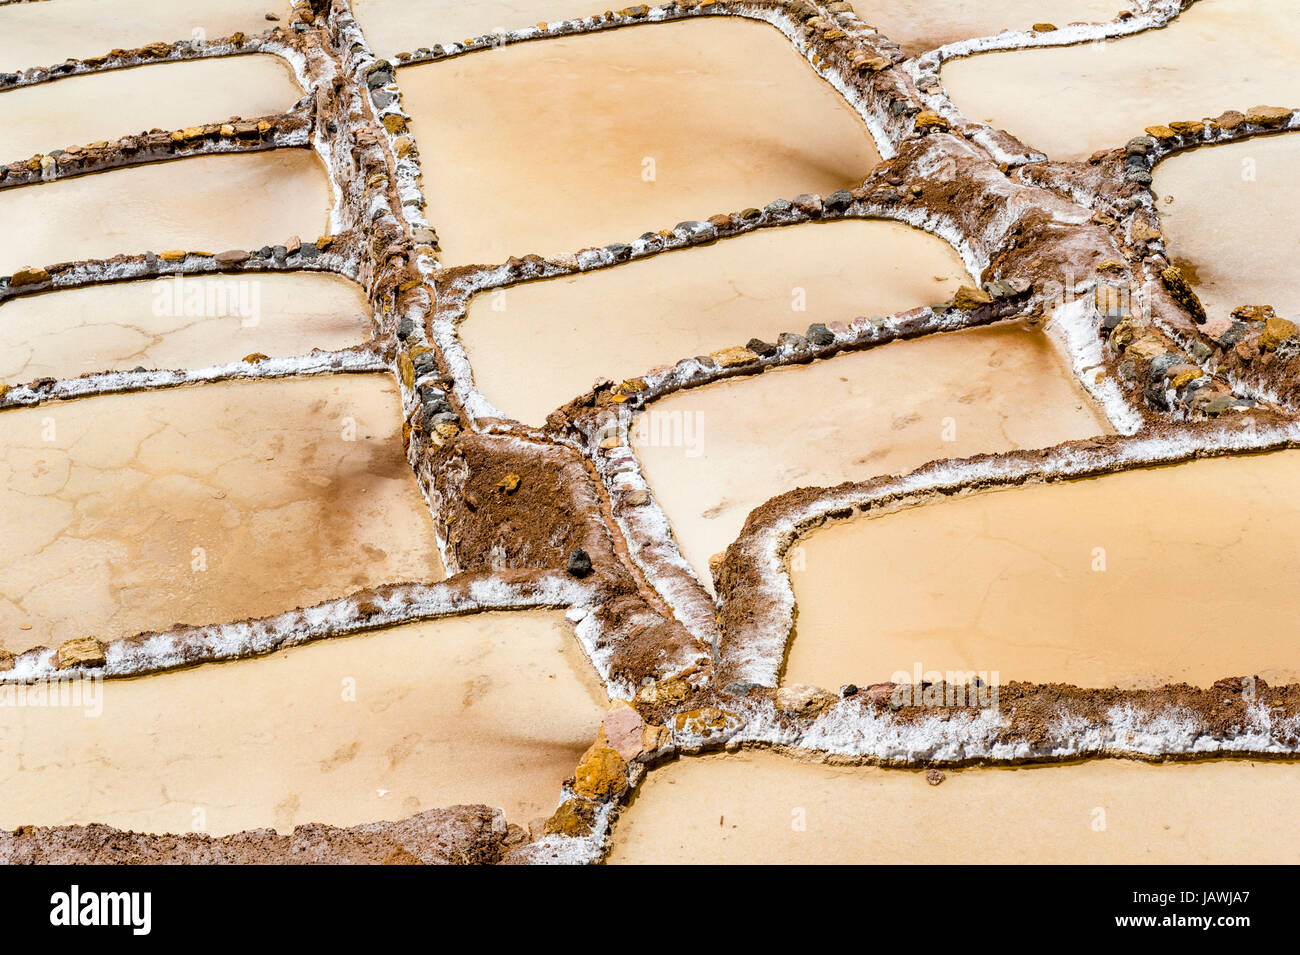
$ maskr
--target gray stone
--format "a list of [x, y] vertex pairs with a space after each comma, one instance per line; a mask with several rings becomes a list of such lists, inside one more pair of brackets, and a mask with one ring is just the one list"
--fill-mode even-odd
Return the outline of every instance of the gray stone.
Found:
[[765, 211], [778, 214], [791, 212], [792, 207], [792, 203], [785, 199], [776, 199], [765, 206]]
[[830, 345], [834, 342], [835, 338], [834, 334], [822, 323], [812, 323], [805, 334], [808, 341], [815, 345], [820, 346]]
[[605, 247], [606, 251], [610, 253], [614, 258], [616, 262], [622, 262], [626, 261], [631, 257], [632, 251], [631, 247], [622, 243], [615, 243]]
[[763, 341], [757, 338], [751, 338], [746, 345], [746, 348], [762, 357], [770, 357], [776, 354], [779, 348], [778, 344]]
[[723, 693], [729, 696], [747, 696], [753, 689], [761, 689], [763, 685], [749, 681], [734, 681], [727, 684], [723, 687]]
[[1149, 381], [1156, 382], [1163, 380], [1169, 370], [1177, 365], [1185, 363], [1183, 357], [1175, 353], [1165, 353], [1152, 360], [1148, 370]]
[[853, 197], [849, 191], [842, 189], [834, 192], [825, 198], [825, 207], [834, 211], [842, 211], [850, 207], [853, 201]]
[[592, 572], [592, 562], [587, 552], [581, 548], [576, 548], [570, 555], [568, 559], [566, 569], [569, 574], [581, 578], [586, 576]]

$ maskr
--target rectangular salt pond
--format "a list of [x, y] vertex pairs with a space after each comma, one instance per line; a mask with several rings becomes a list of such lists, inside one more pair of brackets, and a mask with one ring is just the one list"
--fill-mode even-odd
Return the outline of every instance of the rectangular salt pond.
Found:
[[1290, 105], [1300, 102], [1300, 70], [1296, 69], [1294, 37], [1300, 22], [1300, 7], [1291, 0], [1198, 0], [1166, 27], [1115, 40], [1065, 47], [992, 53], [951, 61], [942, 68], [943, 83], [954, 102], [970, 119], [1001, 126], [1054, 160], [1084, 159], [1097, 150], [1118, 147], [1151, 125], [1216, 116], [1229, 109], [1244, 111], [1257, 104]]
[[630, 241], [643, 233], [808, 192], [824, 194], [860, 183], [880, 158], [860, 119], [771, 26], [732, 18], [642, 25], [594, 34], [520, 44], [399, 70], [398, 79], [422, 159], [429, 220], [437, 225], [446, 265], [501, 263], [512, 255], [572, 253], [588, 246]]
[[613, 830], [610, 864], [1288, 864], [1300, 857], [1300, 801], [1296, 796], [1300, 765], [1267, 761], [1222, 761], [1152, 765], [1134, 761], [1098, 760], [1072, 765], [950, 771], [940, 786], [929, 786], [922, 771], [810, 764], [762, 751], [686, 758], [652, 771]]
[[1149, 687], [1179, 682], [1205, 687], [1225, 677], [1259, 675], [1272, 684], [1300, 682], [1300, 643], [1294, 639], [1300, 596], [1287, 580], [1300, 548], [1300, 506], [1294, 496], [1300, 452], [1287, 451], [1132, 471], [1092, 479], [970, 495], [869, 518], [828, 525], [801, 541], [792, 578], [797, 607], [795, 633], [787, 657], [784, 680], [830, 687], [886, 681], [913, 670], [1001, 675], [985, 682], [1061, 682], [1087, 687]]
[[1193, 278], [1196, 291], [1211, 318], [1226, 320], [1238, 305], [1272, 305], [1280, 316], [1300, 315], [1300, 282], [1293, 269], [1300, 246], [1300, 217], [1277, 212], [1294, 202], [1294, 188], [1300, 174], [1300, 136], [1286, 134], [1203, 148], [1170, 156], [1156, 167], [1153, 184], [1168, 249], [1176, 262]]
[[403, 818], [431, 808], [478, 803], [504, 808], [510, 821], [522, 824], [551, 815], [562, 786], [595, 736], [608, 701], [561, 613], [485, 613], [406, 625], [373, 633], [330, 639], [259, 658], [125, 680], [104, 681], [76, 707], [18, 707], [0, 686], [0, 822], [8, 830], [24, 824], [67, 825], [99, 822], [136, 831], [223, 834], [270, 826], [283, 833], [309, 821], [342, 826]]
[[886, 314], [949, 298], [967, 275], [955, 251], [939, 238], [896, 222], [850, 220], [763, 230], [700, 247], [663, 254], [606, 270], [520, 285], [475, 296], [460, 334], [473, 365], [476, 385], [506, 414], [539, 425], [551, 411], [590, 388], [600, 376], [619, 381], [680, 359], [747, 342], [752, 336], [774, 341], [782, 331], [804, 332], [811, 322], [851, 321], [855, 316]]
[[0, 219], [10, 226], [0, 233], [0, 276], [25, 268], [83, 259], [179, 248], [215, 254], [230, 249], [254, 249], [282, 243], [295, 233], [308, 242], [328, 231], [332, 194], [324, 166], [313, 150], [289, 148], [251, 154], [203, 156], [113, 170], [97, 174], [0, 190]]
[[115, 48], [137, 48], [151, 43], [227, 37], [241, 31], [252, 36], [277, 24], [266, 19], [267, 12], [279, 16], [281, 26], [287, 25], [291, 9], [288, 0], [186, 0], [182, 3], [153, 0], [46, 0], [48, 1], [0, 4], [0, 72], [52, 65], [73, 57], [92, 57], [106, 54]]
[[[632, 426], [633, 442], [653, 492], [667, 514], [682, 552], [704, 582], [710, 581], [708, 557], [724, 550], [738, 535], [749, 512], [776, 495], [800, 487], [820, 487], [911, 470], [931, 460], [1028, 447], [1044, 447], [1109, 431], [1109, 425], [1075, 382], [1052, 342], [1040, 331], [1008, 324], [926, 337], [676, 393], [654, 403]], [[846, 612], [845, 620], [860, 621], [862, 617]]]
[[17, 384], [44, 377], [64, 378], [111, 370], [200, 368], [234, 362], [254, 353], [281, 358], [309, 353], [312, 349], [335, 350], [360, 344], [369, 339], [368, 306], [359, 287], [342, 277], [320, 273], [253, 273], [242, 275], [175, 276], [153, 280], [110, 284], [14, 298], [0, 304], [0, 383]]
[[180, 623], [203, 624], [270, 615], [344, 595], [359, 588], [401, 581], [436, 581], [442, 578], [431, 516], [401, 448], [401, 415], [394, 382], [385, 375], [357, 375], [263, 382], [235, 382], [84, 399], [0, 412], [0, 630], [3, 648], [15, 652], [89, 635], [108, 640]]
[[8, 163], [60, 148], [113, 140], [157, 128], [169, 130], [225, 121], [234, 116], [253, 118], [288, 112], [304, 93], [286, 62], [270, 55], [249, 55], [178, 63], [166, 63], [62, 79], [0, 93], [0, 163]]

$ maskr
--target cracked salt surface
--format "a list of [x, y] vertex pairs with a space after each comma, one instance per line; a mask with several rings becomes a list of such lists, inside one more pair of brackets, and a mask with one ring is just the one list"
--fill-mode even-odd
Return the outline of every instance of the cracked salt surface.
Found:
[[306, 354], [315, 348], [332, 351], [358, 345], [369, 339], [369, 307], [358, 285], [330, 274], [253, 274], [183, 276], [113, 284], [18, 297], [0, 303], [0, 382], [17, 383], [46, 377], [63, 378], [110, 370], [198, 368], [235, 362], [254, 352], [276, 358]]
[[395, 386], [387, 376], [363, 375], [276, 382], [242, 382], [79, 400], [0, 414], [0, 537], [7, 542], [0, 559], [0, 645], [13, 652], [90, 635], [105, 641], [182, 622], [201, 625], [270, 614], [369, 586], [401, 580], [434, 581], [442, 577], [429, 512], [401, 451]]

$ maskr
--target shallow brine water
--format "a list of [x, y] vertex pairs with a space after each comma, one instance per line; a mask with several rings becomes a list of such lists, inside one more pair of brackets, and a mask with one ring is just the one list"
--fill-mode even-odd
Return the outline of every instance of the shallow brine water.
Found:
[[367, 585], [442, 579], [430, 513], [402, 452], [400, 411], [394, 382], [381, 374], [264, 382], [237, 382], [62, 402], [0, 413], [0, 623], [0, 645], [14, 652], [84, 636], [112, 639], [178, 623], [205, 624], [273, 614], [340, 596]]
[[286, 62], [265, 54], [179, 63], [168, 63], [82, 76], [6, 91], [0, 97], [0, 162], [6, 163], [55, 149], [117, 139], [157, 128], [169, 130], [225, 121], [234, 116], [253, 118], [286, 112], [304, 95]]
[[280, 16], [282, 26], [287, 24], [291, 8], [287, 0], [186, 0], [182, 3], [153, 0], [52, 0], [0, 5], [0, 72], [57, 64], [70, 57], [92, 57], [106, 54], [115, 48], [136, 48], [155, 42], [202, 39], [214, 40], [241, 31], [251, 36], [277, 24], [264, 19], [268, 12]]
[[203, 156], [114, 170], [93, 175], [0, 190], [0, 220], [8, 226], [0, 232], [0, 274], [10, 274], [24, 267], [177, 248], [214, 254], [230, 249], [254, 249], [285, 242], [294, 233], [309, 241], [327, 231], [332, 198], [326, 171], [315, 152], [305, 149], [282, 149], [254, 154]]
[[986, 54], [953, 61], [943, 67], [943, 83], [955, 103], [969, 118], [1003, 127], [1055, 160], [1081, 159], [1098, 150], [1120, 146], [1150, 125], [1216, 116], [1229, 109], [1244, 111], [1260, 103], [1287, 106], [1300, 101], [1300, 79], [1293, 39], [1300, 22], [1300, 8], [1290, 0], [1199, 0], [1165, 28], [1115, 40], [1068, 47]]
[[1273, 305], [1278, 315], [1293, 316], [1300, 312], [1300, 282], [1293, 269], [1300, 254], [1300, 218], [1287, 211], [1293, 206], [1295, 183], [1300, 180], [1300, 135], [1283, 135], [1199, 149], [1171, 156], [1155, 168], [1154, 183], [1162, 226], [1171, 255], [1193, 278], [1197, 293], [1212, 319], [1227, 319], [1234, 308], [1242, 304]]
[[607, 702], [596, 676], [559, 613], [495, 613], [406, 625], [373, 633], [327, 640], [256, 659], [83, 687], [80, 706], [20, 707], [4, 687], [0, 695], [0, 825], [10, 829], [23, 824], [62, 825], [99, 822], [139, 831], [228, 833], [261, 826], [288, 832], [294, 825], [315, 822], [344, 826], [404, 817], [435, 807], [481, 803], [505, 809], [509, 820], [523, 824], [552, 813], [563, 783], [594, 736]]
[[305, 354], [313, 349], [334, 350], [360, 344], [369, 338], [368, 306], [359, 287], [341, 277], [320, 273], [182, 276], [97, 286], [15, 298], [0, 304], [0, 382], [13, 385], [44, 377], [62, 378], [109, 370], [200, 368], [234, 362], [254, 352], [278, 358]]
[[773, 496], [800, 487], [820, 487], [911, 470], [930, 460], [1025, 447], [1043, 447], [1108, 431], [1108, 424], [1076, 385], [1051, 341], [1042, 333], [1013, 324], [931, 336], [677, 393], [655, 403], [632, 427], [633, 440], [650, 485], [669, 518], [681, 550], [703, 581], [711, 581], [707, 560], [737, 537], [749, 512]]
[[873, 3], [859, 2], [858, 17], [899, 44], [907, 54], [916, 55], [954, 41], [978, 38], [1008, 30], [1030, 30], [1036, 24], [1049, 24], [1062, 27], [1074, 22], [1110, 22], [1125, 5], [1125, 0], [945, 0], [941, 3], [924, 0], [885, 0]]
[[[751, 753], [685, 758], [651, 772], [613, 831], [610, 863], [790, 864], [861, 863], [919, 864], [1290, 863], [1300, 854], [1300, 804], [1295, 797], [1300, 767], [1286, 763], [1231, 761], [1153, 765], [1117, 759], [1032, 768], [951, 770], [939, 786], [930, 786], [920, 771], [810, 764], [768, 753]], [[1261, 812], [1272, 815], [1269, 825], [1258, 824]]]
[[881, 315], [948, 298], [966, 277], [962, 262], [948, 244], [924, 232], [893, 222], [842, 221], [759, 231], [706, 246], [672, 252], [601, 271], [518, 286], [477, 296], [460, 331], [480, 390], [505, 413], [530, 423], [541, 423], [549, 412], [591, 387], [598, 377], [618, 380], [643, 374], [657, 366], [760, 338], [773, 342], [782, 331], [804, 332], [810, 322], [849, 321], [860, 315]]
[[1300, 681], [1300, 644], [1293, 638], [1300, 596], [1269, 568], [1288, 568], [1300, 553], [1300, 505], [1294, 500], [1300, 453], [1281, 452], [1129, 472], [1093, 479], [980, 494], [828, 526], [803, 541], [797, 554], [803, 568], [791, 573], [798, 613], [784, 680], [830, 687], [892, 680], [899, 672], [984, 673], [986, 681], [1062, 682], [1087, 687], [1147, 687], [1180, 682], [1205, 687], [1224, 677], [1258, 675], [1272, 684]]
[[771, 26], [732, 18], [643, 25], [596, 34], [515, 45], [400, 70], [398, 78], [421, 152], [429, 219], [438, 227], [446, 264], [498, 263], [513, 255], [573, 253], [584, 247], [630, 241], [640, 234], [806, 192], [826, 193], [862, 182], [879, 157], [860, 119]]

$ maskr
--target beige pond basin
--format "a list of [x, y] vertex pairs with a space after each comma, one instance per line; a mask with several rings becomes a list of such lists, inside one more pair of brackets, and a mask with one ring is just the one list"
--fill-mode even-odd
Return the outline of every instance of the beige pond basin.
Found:
[[309, 353], [313, 348], [335, 350], [359, 344], [369, 339], [368, 307], [359, 287], [341, 277], [319, 273], [246, 274], [242, 275], [177, 276], [152, 280], [103, 285], [10, 299], [0, 305], [0, 382], [13, 384], [45, 377], [63, 378], [110, 370], [194, 368], [230, 363], [254, 352], [280, 358]]
[[1171, 156], [1155, 167], [1154, 180], [1162, 226], [1171, 255], [1193, 278], [1197, 293], [1212, 318], [1228, 318], [1233, 308], [1245, 304], [1272, 304], [1279, 315], [1294, 316], [1300, 312], [1300, 281], [1293, 269], [1300, 254], [1300, 218], [1293, 214], [1296, 182], [1300, 179], [1300, 136], [1288, 134], [1193, 150]]
[[262, 382], [237, 382], [77, 400], [0, 413], [0, 644], [13, 652], [87, 635], [112, 639], [181, 622], [199, 625], [274, 614], [382, 583], [442, 579], [431, 517], [402, 451], [400, 410], [394, 382], [380, 374]]
[[771, 26], [735, 18], [710, 19], [643, 25], [600, 33], [520, 44], [400, 70], [398, 78], [421, 152], [429, 218], [438, 228], [447, 264], [494, 263], [525, 253], [555, 254], [631, 240], [643, 233], [808, 192], [825, 193], [860, 183], [879, 158], [861, 120]]
[[1034, 24], [1052, 23], [1059, 28], [1075, 22], [1110, 22], [1128, 5], [1126, 0], [945, 0], [941, 3], [910, 0], [885, 0], [881, 2], [858, 4], [858, 16], [900, 45], [907, 54], [914, 55], [960, 40], [978, 38], [1009, 30], [1031, 30]]
[[1179, 681], [1202, 687], [1229, 676], [1259, 675], [1273, 685], [1300, 681], [1300, 644], [1294, 637], [1300, 594], [1282, 583], [1300, 551], [1300, 505], [1295, 498], [1300, 452], [1281, 452], [1258, 456], [1210, 460], [1054, 485], [989, 492], [825, 527], [802, 542], [803, 569], [791, 573], [798, 612], [783, 679], [826, 686], [887, 681], [899, 672], [985, 673], [986, 682], [1061, 682], [1087, 687], [1150, 687]]
[[171, 129], [224, 121], [233, 116], [256, 117], [287, 112], [303, 94], [289, 66], [276, 56], [251, 55], [180, 63], [166, 63], [70, 78], [4, 92], [0, 100], [0, 163], [10, 162], [54, 149], [119, 138], [156, 128]]
[[50, 0], [0, 5], [0, 72], [57, 64], [71, 57], [92, 57], [106, 54], [114, 48], [137, 48], [151, 43], [227, 37], [239, 31], [254, 35], [277, 24], [265, 20], [265, 13], [277, 14], [285, 26], [291, 7], [287, 0], [187, 0], [183, 4], [153, 0]]
[[505, 809], [509, 820], [523, 824], [552, 813], [562, 786], [595, 736], [606, 704], [604, 692], [560, 613], [491, 613], [419, 623], [373, 633], [327, 640], [255, 659], [101, 684], [88, 696], [84, 686], [79, 706], [18, 707], [13, 692], [0, 688], [0, 824], [10, 829], [22, 824], [64, 825], [100, 822], [136, 831], [225, 833], [270, 826], [284, 833], [308, 821], [344, 826], [404, 817], [438, 806], [481, 803]]
[[670, 521], [683, 554], [704, 581], [709, 582], [708, 557], [724, 550], [738, 535], [749, 512], [776, 495], [800, 487], [820, 487], [911, 470], [931, 460], [1026, 447], [1041, 447], [1109, 431], [1109, 425], [1079, 388], [1049, 338], [1015, 323], [931, 336], [681, 392], [656, 402], [632, 424], [632, 438], [648, 481]]
[[768, 753], [751, 753], [685, 758], [651, 772], [614, 829], [609, 861], [616, 864], [677, 863], [776, 864], [1092, 864], [1293, 863], [1300, 855], [1300, 801], [1296, 796], [1300, 767], [1292, 763], [1253, 761], [1152, 764], [1115, 760], [1030, 768], [950, 770], [940, 786], [929, 785], [921, 771], [811, 764]]
[[1120, 146], [1150, 125], [1217, 116], [1227, 109], [1245, 110], [1259, 104], [1290, 106], [1300, 102], [1300, 79], [1293, 38], [1300, 25], [1300, 8], [1290, 0], [1199, 0], [1167, 27], [1116, 40], [1067, 47], [992, 53], [952, 61], [943, 67], [943, 83], [955, 103], [969, 118], [1003, 127], [1055, 160], [1081, 159], [1100, 149]]
[[539, 22], [552, 22], [595, 15], [604, 12], [589, 0], [447, 0], [353, 0], [353, 10], [371, 48], [377, 56], [390, 58], [399, 52], [412, 52], [418, 48], [468, 40], [534, 26]]
[[859, 315], [886, 314], [949, 298], [967, 275], [953, 248], [934, 236], [898, 223], [874, 221], [841, 221], [764, 230], [697, 247], [638, 260], [615, 268], [519, 286], [477, 296], [459, 333], [473, 363], [476, 384], [501, 410], [528, 423], [541, 423], [552, 410], [590, 388], [600, 376], [618, 380], [643, 374], [654, 367], [745, 342], [756, 336], [773, 342], [781, 331], [803, 332], [811, 322], [848, 321]]
[[294, 233], [309, 241], [327, 231], [332, 198], [326, 171], [314, 151], [305, 149], [283, 149], [252, 154], [195, 157], [116, 170], [0, 191], [0, 220], [9, 226], [0, 232], [0, 275], [8, 275], [24, 267], [176, 248], [215, 253], [234, 248], [254, 249], [283, 242]]

